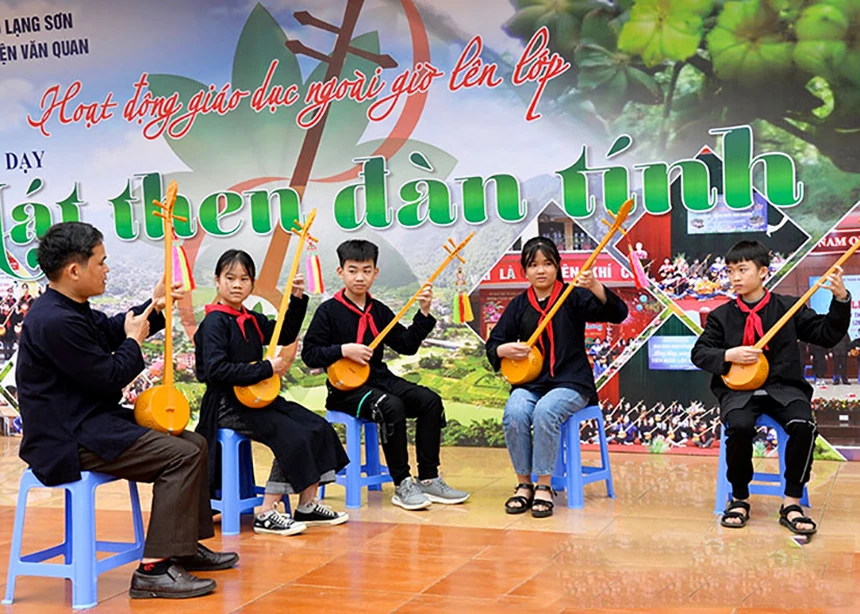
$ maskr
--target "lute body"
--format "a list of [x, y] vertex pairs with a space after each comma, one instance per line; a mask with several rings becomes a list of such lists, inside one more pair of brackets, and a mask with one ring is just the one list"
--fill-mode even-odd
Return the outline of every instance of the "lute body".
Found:
[[139, 395], [135, 402], [134, 409], [135, 420], [139, 425], [172, 435], [179, 435], [184, 431], [190, 418], [190, 406], [184, 394], [174, 386], [174, 375], [172, 335], [172, 310], [173, 250], [172, 246], [173, 232], [173, 219], [183, 219], [173, 215], [173, 207], [178, 189], [176, 182], [170, 181], [164, 203], [154, 202], [164, 213], [156, 212], [156, 215], [164, 219], [165, 278], [165, 307], [164, 312], [165, 324], [164, 361], [165, 370], [162, 384], [151, 387]]
[[[275, 357], [280, 336], [290, 299], [293, 284], [300, 262], [303, 248], [310, 236], [309, 231], [316, 215], [316, 209], [313, 209], [308, 216], [305, 224], [300, 224], [297, 219], [294, 224], [300, 227], [301, 231], [295, 229], [291, 231], [299, 235], [298, 244], [291, 267], [279, 310], [274, 330], [263, 360], [270, 360]], [[281, 387], [281, 378], [277, 373], [259, 382], [246, 386], [234, 386], [234, 392], [238, 400], [247, 407], [256, 409], [268, 406], [279, 396]]]

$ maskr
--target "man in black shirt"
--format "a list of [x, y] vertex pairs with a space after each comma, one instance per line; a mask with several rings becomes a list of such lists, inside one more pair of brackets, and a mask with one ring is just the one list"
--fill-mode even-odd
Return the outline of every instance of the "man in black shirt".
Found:
[[[165, 597], [182, 598], [204, 595], [215, 589], [215, 581], [192, 576], [187, 570], [212, 570], [232, 567], [239, 558], [235, 553], [214, 553], [197, 542], [214, 535], [209, 500], [205, 439], [189, 430], [172, 437], [137, 425], [130, 411], [121, 407], [122, 390], [145, 368], [141, 347], [144, 338], [164, 327], [164, 282], [157, 283], [151, 300], [113, 318], [91, 308], [88, 299], [104, 292], [108, 269], [102, 234], [89, 224], [70, 222], [53, 225], [39, 242], [38, 263], [49, 282], [48, 290], [33, 303], [22, 330], [16, 375], [20, 408], [24, 425], [20, 456], [47, 487], [78, 480], [82, 470], [95, 471], [134, 481], [153, 483], [152, 509], [142, 563], [133, 576], [130, 593], [133, 598]], [[181, 298], [182, 293], [176, 288], [173, 296]]]

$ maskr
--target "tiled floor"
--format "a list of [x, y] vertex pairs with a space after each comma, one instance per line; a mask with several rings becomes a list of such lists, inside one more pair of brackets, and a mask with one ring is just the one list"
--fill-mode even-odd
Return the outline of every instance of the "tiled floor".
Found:
[[[716, 458], [614, 453], [612, 461], [617, 499], [607, 499], [601, 484], [587, 486], [585, 510], [566, 510], [562, 494], [554, 518], [541, 520], [505, 514], [501, 506], [515, 482], [505, 450], [443, 448], [443, 466], [450, 484], [474, 492], [466, 505], [410, 513], [390, 505], [391, 486], [376, 494], [341, 527], [314, 529], [295, 537], [258, 536], [251, 532], [247, 518], [241, 536], [211, 539], [213, 547], [240, 551], [242, 559], [237, 569], [211, 574], [219, 582], [217, 592], [205, 598], [180, 602], [130, 601], [126, 593], [132, 565], [100, 576], [98, 612], [219, 611], [441, 612], [574, 611], [770, 612], [791, 608], [799, 612], [860, 612], [860, 519], [860, 463], [817, 462], [810, 488], [812, 515], [820, 524], [820, 532], [810, 544], [799, 547], [776, 522], [778, 499], [753, 498], [753, 519], [746, 530], [723, 530], [712, 515]], [[6, 567], [18, 480], [23, 467], [16, 456], [18, 440], [0, 437], [0, 592], [5, 591]], [[61, 493], [46, 489], [31, 495], [25, 550], [61, 541]], [[72, 592], [62, 580], [19, 578], [12, 611], [68, 612]], [[126, 491], [122, 483], [103, 486], [97, 503], [99, 538], [120, 540], [131, 534]], [[258, 478], [263, 481], [271, 457], [265, 449], [254, 448]], [[343, 510], [343, 490], [332, 486], [328, 503]], [[149, 505], [148, 486], [140, 487], [145, 508]]]

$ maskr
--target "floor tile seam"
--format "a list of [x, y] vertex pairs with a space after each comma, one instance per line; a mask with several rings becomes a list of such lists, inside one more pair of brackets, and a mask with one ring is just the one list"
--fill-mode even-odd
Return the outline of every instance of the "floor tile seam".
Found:
[[[410, 599], [403, 603], [398, 606], [394, 609], [389, 612], [393, 614], [408, 606], [411, 603], [416, 600], [420, 597], [425, 595], [425, 592], [412, 594]], [[434, 597], [442, 599], [445, 597], [441, 595], [431, 595], [429, 594], [425, 596]], [[478, 599], [481, 601], [485, 601], [489, 603], [493, 603], [491, 599]], [[470, 599], [477, 599], [475, 598], [467, 598]]]
[[541, 568], [529, 577], [525, 579], [521, 582], [513, 587], [508, 591], [502, 594], [499, 599], [506, 596], [513, 596], [512, 593], [522, 586], [531, 581], [548, 569], [553, 565], [552, 559], [546, 563], [546, 565]]
[[259, 595], [242, 604], [234, 609], [230, 610], [231, 614], [235, 612], [238, 612], [265, 597], [289, 585], [291, 583], [283, 583], [271, 589], [266, 591]]
[[299, 579], [317, 571], [329, 564], [334, 560], [343, 555], [331, 556], [326, 560], [315, 567], [307, 571], [297, 578], [279, 585], [273, 589], [256, 598], [240, 607], [244, 607], [263, 596], [267, 595], [276, 590], [279, 590], [291, 584], [297, 584]]
[[444, 581], [458, 571], [475, 560], [474, 558], [465, 561], [443, 576], [422, 589], [422, 590], [415, 592], [415, 596], [424, 595], [431, 588]]
[[[279, 590], [293, 586], [305, 588], [311, 588], [323, 590], [340, 590], [349, 592], [351, 589], [343, 587], [310, 583], [305, 583], [301, 582], [297, 579], [287, 583], [280, 587]], [[371, 593], [381, 595], [393, 595], [405, 597], [414, 597], [420, 593], [410, 591], [388, 590], [364, 589], [357, 589], [363, 593]]]
[[821, 520], [828, 508], [832, 498], [834, 495], [833, 491], [834, 491], [839, 475], [842, 466], [836, 468], [837, 469], [831, 484], [826, 493], [824, 503], [821, 509], [821, 514], [818, 519]]

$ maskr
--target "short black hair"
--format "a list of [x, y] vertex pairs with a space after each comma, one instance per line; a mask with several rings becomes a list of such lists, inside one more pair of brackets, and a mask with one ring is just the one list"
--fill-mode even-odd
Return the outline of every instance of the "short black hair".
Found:
[[770, 251], [765, 245], [758, 241], [743, 240], [738, 242], [730, 248], [726, 254], [725, 259], [726, 264], [735, 264], [744, 261], [751, 261], [758, 267], [769, 267], [770, 261]]
[[218, 277], [224, 272], [228, 271], [236, 264], [243, 266], [251, 279], [251, 283], [255, 282], [256, 272], [255, 264], [251, 256], [243, 250], [231, 249], [226, 251], [222, 254], [217, 262], [215, 270], [215, 276]]
[[564, 281], [561, 268], [561, 257], [558, 249], [555, 243], [549, 238], [542, 236], [538, 236], [530, 239], [525, 243], [522, 249], [520, 263], [524, 273], [527, 268], [535, 259], [539, 252], [556, 267], [557, 271], [556, 279], [563, 283]]
[[377, 265], [379, 250], [378, 246], [370, 241], [359, 239], [345, 241], [338, 246], [337, 251], [340, 266], [343, 267], [346, 262], [350, 260], [360, 262], [372, 261], [375, 267]]
[[51, 226], [40, 241], [37, 253], [37, 262], [42, 271], [50, 281], [57, 281], [63, 268], [71, 262], [85, 264], [93, 254], [95, 247], [103, 242], [103, 234], [91, 224], [80, 222], [63, 222]]

